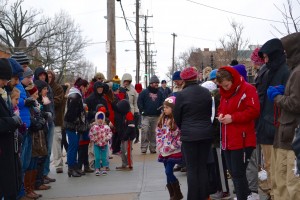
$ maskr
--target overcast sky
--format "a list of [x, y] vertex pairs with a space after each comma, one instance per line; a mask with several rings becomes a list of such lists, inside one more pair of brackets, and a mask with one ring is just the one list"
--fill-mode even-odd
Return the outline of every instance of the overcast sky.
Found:
[[[156, 57], [154, 58], [157, 63], [157, 72], [161, 79], [165, 77], [166, 69], [172, 65], [172, 45], [173, 39], [171, 35], [173, 33], [177, 34], [176, 42], [175, 56], [178, 56], [180, 52], [186, 51], [192, 47], [199, 48], [207, 48], [214, 49], [220, 47], [219, 39], [231, 31], [229, 21], [234, 20], [244, 25], [244, 38], [248, 38], [251, 44], [262, 44], [273, 37], [283, 37], [271, 27], [271, 23], [283, 31], [285, 30], [281, 23], [266, 21], [232, 14], [207, 7], [200, 4], [232, 12], [255, 17], [278, 21], [282, 21], [282, 16], [273, 4], [277, 4], [280, 8], [286, 0], [212, 0], [141, 0], [141, 9], [140, 14], [154, 15], [148, 21], [150, 27], [148, 35], [150, 41], [156, 44], [151, 46], [151, 50], [157, 51]], [[106, 74], [106, 50], [105, 46], [107, 26], [105, 17], [107, 14], [107, 0], [25, 0], [24, 4], [26, 8], [32, 7], [43, 11], [44, 15], [51, 17], [60, 10], [64, 10], [68, 12], [81, 27], [84, 36], [93, 43], [86, 48], [85, 53], [85, 57], [97, 66], [99, 71]], [[123, 19], [117, 17], [116, 22], [116, 40], [125, 42], [117, 42], [117, 74], [121, 77], [125, 72], [130, 73], [134, 76], [136, 63], [135, 54], [135, 45], [134, 41], [126, 41], [132, 39], [126, 27]], [[127, 18], [135, 22], [135, 0], [122, 0], [122, 4]], [[122, 17], [122, 12], [119, 2], [116, 2], [116, 16]], [[128, 21], [132, 33], [135, 38], [135, 23]], [[294, 0], [296, 10], [294, 12], [298, 17], [300, 12], [300, 7]], [[144, 20], [140, 18], [140, 26], [144, 26]], [[141, 30], [140, 38], [141, 40], [145, 37]], [[141, 69], [144, 70], [144, 64], [141, 62]], [[125, 52], [125, 48], [132, 51]], [[140, 50], [144, 50], [143, 45]]]

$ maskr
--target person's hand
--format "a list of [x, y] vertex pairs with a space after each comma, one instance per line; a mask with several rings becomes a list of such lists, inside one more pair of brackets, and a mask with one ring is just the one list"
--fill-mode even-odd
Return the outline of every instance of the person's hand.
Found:
[[224, 124], [228, 124], [232, 123], [232, 120], [231, 115], [227, 114], [223, 117], [223, 115], [221, 116], [219, 116], [219, 121]]
[[12, 117], [18, 129], [23, 123], [20, 117], [16, 115], [15, 115]]
[[36, 106], [36, 101], [31, 97], [29, 97], [25, 99], [25, 103], [24, 103], [26, 107]]
[[110, 122], [109, 121], [109, 126], [110, 128], [114, 128], [114, 125]]

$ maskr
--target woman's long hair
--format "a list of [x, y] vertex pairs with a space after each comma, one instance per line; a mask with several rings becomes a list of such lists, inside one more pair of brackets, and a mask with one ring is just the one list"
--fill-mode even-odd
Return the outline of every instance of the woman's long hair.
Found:
[[[163, 111], [159, 118], [158, 123], [157, 127], [158, 126], [160, 128], [162, 128], [164, 124], [165, 120], [168, 120], [168, 124], [166, 125], [171, 129], [169, 130], [173, 131], [177, 129], [177, 126], [174, 119], [173, 113], [172, 113], [169, 115], [165, 115], [165, 114]], [[167, 105], [162, 105], [165, 106]], [[169, 105], [168, 107], [170, 107]], [[173, 111], [173, 108], [172, 109]]]

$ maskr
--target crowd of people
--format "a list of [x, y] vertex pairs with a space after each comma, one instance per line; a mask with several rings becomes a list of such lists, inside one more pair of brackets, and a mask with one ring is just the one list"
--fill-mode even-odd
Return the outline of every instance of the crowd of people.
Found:
[[130, 171], [134, 168], [132, 155], [133, 143], [140, 143], [140, 154], [158, 154], [158, 162], [163, 163], [167, 182], [166, 187], [172, 200], [183, 200], [180, 184], [174, 173], [179, 170], [187, 173], [187, 200], [227, 199], [231, 197], [227, 179], [232, 179], [237, 200], [259, 200], [259, 189], [273, 200], [297, 200], [300, 195], [300, 182], [295, 153], [292, 147], [295, 132], [299, 130], [300, 117], [300, 33], [295, 33], [280, 39], [272, 39], [252, 52], [251, 59], [256, 70], [255, 83], [248, 83], [246, 67], [234, 60], [227, 66], [219, 66], [218, 69], [206, 68], [201, 73], [194, 67], [187, 67], [180, 71], [173, 72], [172, 80], [175, 86], [170, 89], [165, 80], [160, 81], [156, 75], [151, 76], [148, 87], [143, 88], [140, 83], [132, 85], [132, 74], [125, 73], [121, 79], [117, 76], [107, 81], [102, 73], [97, 73], [90, 82], [78, 76], [73, 84], [66, 83], [61, 85], [56, 82], [55, 72], [39, 67], [33, 71], [29, 66], [30, 61], [24, 52], [17, 52], [9, 58], [0, 58], [0, 199], [37, 199], [43, 196], [35, 191], [51, 189], [49, 183], [57, 181], [49, 176], [51, 153], [56, 173], [63, 173], [63, 147], [67, 153], [68, 177], [80, 177], [92, 172], [97, 176], [107, 176], [111, 170], [109, 160], [111, 154], [121, 156], [121, 163], [115, 170]]

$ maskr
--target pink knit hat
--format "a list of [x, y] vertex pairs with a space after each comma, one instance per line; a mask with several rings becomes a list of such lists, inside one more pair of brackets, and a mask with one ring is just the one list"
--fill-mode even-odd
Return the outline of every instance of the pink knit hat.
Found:
[[174, 108], [176, 100], [176, 97], [175, 96], [171, 96], [167, 98], [166, 98], [164, 102], [164, 105], [166, 105], [172, 108]]
[[258, 53], [260, 49], [261, 48], [256, 48], [252, 53], [250, 58], [252, 62], [256, 65], [261, 66], [264, 64], [264, 60], [263, 59], [259, 57]]
[[187, 81], [196, 80], [197, 78], [197, 72], [195, 68], [193, 67], [189, 67], [185, 68], [182, 72], [181, 70], [180, 76], [182, 80]]

